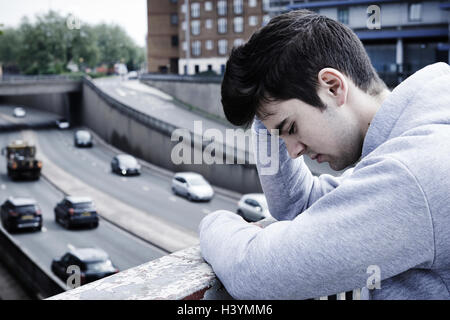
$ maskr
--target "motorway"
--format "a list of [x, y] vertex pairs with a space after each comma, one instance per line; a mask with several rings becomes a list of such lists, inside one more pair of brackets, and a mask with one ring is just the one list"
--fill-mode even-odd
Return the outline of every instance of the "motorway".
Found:
[[[63, 195], [48, 182], [42, 178], [37, 181], [18, 181], [12, 182], [6, 174], [6, 162], [3, 156], [0, 160], [0, 191], [2, 203], [9, 196], [23, 196], [35, 198], [41, 207], [44, 224], [41, 232], [28, 233], [24, 232], [12, 235], [13, 239], [21, 246], [34, 261], [50, 272], [50, 266], [53, 258], [58, 258], [73, 247], [98, 247], [104, 249], [110, 256], [112, 260], [121, 271], [163, 256], [167, 253], [135, 237], [102, 219], [97, 229], [81, 229], [67, 230], [55, 223], [53, 209], [56, 203], [62, 199]], [[1, 133], [0, 138], [0, 143], [2, 147], [12, 140], [21, 138], [20, 133]], [[0, 226], [2, 232], [7, 232]]]
[[[173, 195], [170, 186], [171, 178], [144, 166], [141, 175], [136, 177], [122, 177], [112, 173], [110, 169], [110, 161], [117, 152], [114, 148], [98, 141], [94, 140], [94, 147], [85, 149], [75, 148], [73, 144], [74, 129], [64, 130], [48, 129], [35, 131], [42, 153], [59, 167], [71, 175], [97, 189], [129, 205], [190, 230], [196, 234], [200, 220], [210, 212], [220, 209], [236, 210], [236, 200], [217, 194], [211, 202], [203, 203], [195, 203]], [[41, 232], [12, 234], [13, 238], [26, 253], [49, 273], [52, 259], [60, 257], [71, 248], [96, 246], [105, 250], [119, 269], [124, 270], [158, 258], [168, 253], [101, 219], [98, 229], [84, 229], [66, 230], [54, 222], [53, 209], [56, 203], [62, 199], [63, 194], [44, 178], [37, 181], [11, 181], [6, 173], [6, 160], [1, 156], [0, 161], [0, 200], [2, 204], [8, 196], [30, 196], [37, 200], [42, 210], [44, 224]], [[26, 119], [14, 119], [10, 117], [13, 108], [2, 106], [0, 120], [4, 123], [27, 121], [29, 119], [47, 121], [49, 114], [28, 108]], [[0, 136], [0, 146], [4, 148], [10, 141], [24, 138], [22, 132], [2, 132]], [[0, 230], [6, 233], [1, 225]]]

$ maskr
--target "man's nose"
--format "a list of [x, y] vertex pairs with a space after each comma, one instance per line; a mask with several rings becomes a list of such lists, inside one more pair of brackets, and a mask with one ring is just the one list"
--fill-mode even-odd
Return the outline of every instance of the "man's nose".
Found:
[[295, 141], [286, 141], [286, 145], [289, 155], [292, 159], [294, 159], [304, 154], [306, 150], [306, 146], [302, 143], [294, 140]]

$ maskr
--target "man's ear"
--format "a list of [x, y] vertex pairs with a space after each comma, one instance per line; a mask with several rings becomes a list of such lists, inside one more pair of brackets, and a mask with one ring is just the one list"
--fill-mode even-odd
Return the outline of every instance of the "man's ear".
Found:
[[318, 80], [319, 88], [325, 91], [328, 96], [336, 101], [337, 105], [340, 106], [346, 103], [347, 100], [348, 86], [347, 80], [343, 74], [337, 70], [332, 68], [323, 68], [318, 74]]

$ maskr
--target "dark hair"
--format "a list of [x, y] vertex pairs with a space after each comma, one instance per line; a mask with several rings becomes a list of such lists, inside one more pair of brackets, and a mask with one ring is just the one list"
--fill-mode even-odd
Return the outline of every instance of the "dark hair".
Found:
[[350, 28], [334, 20], [307, 10], [296, 10], [274, 17], [266, 26], [256, 31], [251, 37], [247, 43], [238, 47], [234, 47], [227, 62], [221, 89], [222, 103], [226, 117], [233, 124], [238, 126], [251, 124], [255, 115], [263, 115], [260, 104], [275, 101], [283, 101], [291, 99], [298, 99], [306, 103], [319, 108], [326, 108], [317, 94], [318, 81], [317, 76], [321, 69], [328, 67], [338, 70], [348, 77], [362, 90], [371, 95], [378, 95], [386, 86], [376, 73], [360, 40]]

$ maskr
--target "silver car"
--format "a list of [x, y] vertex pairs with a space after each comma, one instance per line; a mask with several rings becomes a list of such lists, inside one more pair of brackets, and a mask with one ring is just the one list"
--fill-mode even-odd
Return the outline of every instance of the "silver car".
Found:
[[175, 194], [180, 195], [185, 197], [191, 201], [208, 201], [212, 199], [214, 195], [213, 189], [209, 183], [204, 179], [202, 175], [192, 172], [182, 172], [175, 174], [172, 180], [172, 190]]
[[243, 195], [238, 203], [237, 213], [241, 216], [247, 221], [254, 222], [267, 218], [271, 217], [265, 196], [263, 193], [252, 193]]
[[16, 107], [13, 112], [14, 117], [25, 117], [26, 113], [25, 109], [21, 107]]

